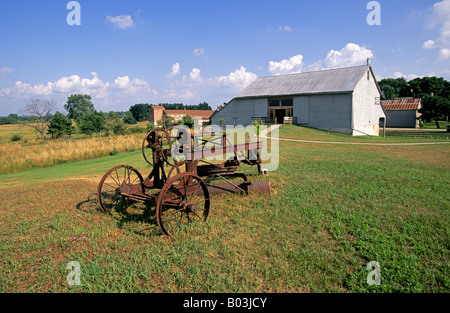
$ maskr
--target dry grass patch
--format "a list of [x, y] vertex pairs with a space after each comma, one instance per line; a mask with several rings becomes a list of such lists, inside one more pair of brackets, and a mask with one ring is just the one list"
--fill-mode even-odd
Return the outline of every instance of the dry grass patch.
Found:
[[142, 135], [138, 134], [119, 136], [95, 137], [76, 140], [67, 139], [47, 140], [37, 143], [30, 144], [21, 142], [6, 143], [0, 146], [0, 174], [8, 173], [26, 170], [39, 167], [46, 167], [58, 164], [96, 158], [106, 156], [111, 154], [114, 148], [119, 152], [126, 152], [140, 149], [142, 142]]

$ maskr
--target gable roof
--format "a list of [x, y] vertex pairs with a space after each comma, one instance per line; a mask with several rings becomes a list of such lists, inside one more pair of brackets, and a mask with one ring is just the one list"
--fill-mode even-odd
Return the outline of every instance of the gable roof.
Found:
[[397, 110], [418, 110], [422, 108], [421, 101], [421, 99], [403, 98], [399, 99], [389, 100], [382, 100], [383, 107], [388, 111]]
[[352, 92], [367, 70], [371, 69], [370, 65], [359, 66], [344, 68], [301, 73], [275, 76], [259, 78], [254, 82], [242, 91], [235, 97], [236, 99], [243, 98], [283, 96], [306, 94], [333, 93], [339, 93]]

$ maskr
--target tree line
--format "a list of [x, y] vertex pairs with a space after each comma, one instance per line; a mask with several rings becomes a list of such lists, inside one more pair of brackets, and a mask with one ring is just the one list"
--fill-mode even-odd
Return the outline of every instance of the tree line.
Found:
[[[115, 134], [123, 134], [125, 130], [124, 124], [135, 124], [138, 122], [147, 121], [149, 116], [149, 108], [154, 104], [143, 103], [132, 105], [127, 112], [116, 112], [112, 111], [105, 113], [95, 109], [91, 96], [86, 94], [74, 94], [69, 96], [63, 108], [67, 111], [66, 115], [56, 110], [56, 102], [37, 99], [32, 99], [21, 112], [21, 116], [15, 114], [11, 114], [7, 117], [0, 118], [0, 124], [9, 124], [24, 123], [23, 125], [34, 128], [40, 135], [44, 139], [46, 134], [51, 135], [52, 138], [58, 138], [64, 136], [70, 136], [78, 131], [80, 133], [90, 135], [104, 131], [111, 131]], [[211, 110], [211, 107], [205, 102], [195, 105], [185, 105], [181, 103], [171, 104], [167, 103], [157, 104], [162, 106], [166, 109]]]
[[165, 108], [163, 109], [170, 110], [212, 110], [208, 103], [204, 102], [197, 105], [187, 105], [180, 103], [161, 103], [157, 105], [145, 103], [137, 104], [131, 106], [129, 110], [134, 118], [139, 122], [143, 121], [148, 120], [150, 106], [161, 106]]
[[381, 92], [382, 100], [391, 100], [401, 98], [422, 98], [422, 108], [418, 111], [422, 114], [421, 118], [423, 122], [435, 122], [437, 127], [440, 128], [439, 121], [449, 120], [447, 119], [450, 114], [450, 82], [449, 82], [443, 78], [431, 77], [420, 77], [408, 81], [404, 78], [399, 78], [395, 79], [391, 78], [383, 79], [378, 82]]

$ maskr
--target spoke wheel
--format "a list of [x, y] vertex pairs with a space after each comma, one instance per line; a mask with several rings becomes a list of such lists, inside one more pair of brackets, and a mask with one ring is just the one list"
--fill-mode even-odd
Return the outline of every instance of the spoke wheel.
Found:
[[172, 127], [166, 130], [162, 128], [155, 128], [147, 133], [143, 141], [142, 146], [142, 150], [143, 156], [146, 162], [154, 167], [157, 164], [161, 164], [164, 162], [171, 166], [175, 165], [179, 162], [171, 157], [171, 153], [172, 145], [176, 138], [171, 135], [172, 131]]
[[101, 209], [106, 213], [110, 213], [114, 210], [118, 212], [122, 212], [136, 202], [132, 200], [125, 194], [142, 190], [140, 184], [143, 183], [143, 177], [137, 170], [130, 166], [122, 165], [113, 168], [106, 173], [102, 178], [98, 186], [97, 197], [98, 203]]
[[209, 193], [206, 185], [200, 177], [193, 173], [189, 172], [185, 172], [176, 175], [167, 182], [161, 191], [158, 197], [156, 213], [157, 222], [161, 230], [164, 234], [169, 236], [174, 234], [178, 230], [189, 224], [199, 222], [205, 222], [209, 214], [210, 202]]

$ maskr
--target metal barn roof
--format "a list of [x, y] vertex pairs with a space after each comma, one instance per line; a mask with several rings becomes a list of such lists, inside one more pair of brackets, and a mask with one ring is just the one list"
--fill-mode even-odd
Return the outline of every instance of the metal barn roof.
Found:
[[270, 97], [277, 96], [283, 96], [305, 94], [353, 92], [357, 84], [370, 68], [369, 65], [335, 69], [275, 76], [259, 78], [253, 83], [237, 95], [236, 98]]
[[417, 110], [421, 109], [422, 105], [421, 104], [421, 99], [403, 98], [399, 99], [391, 100], [383, 100], [382, 103], [385, 109], [385, 110], [389, 111], [396, 110]]

